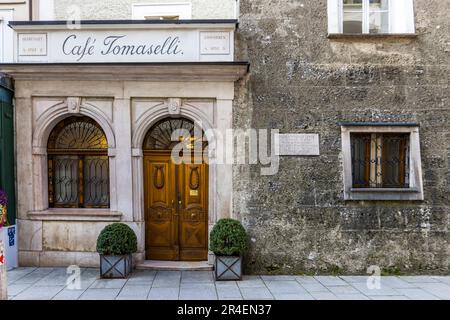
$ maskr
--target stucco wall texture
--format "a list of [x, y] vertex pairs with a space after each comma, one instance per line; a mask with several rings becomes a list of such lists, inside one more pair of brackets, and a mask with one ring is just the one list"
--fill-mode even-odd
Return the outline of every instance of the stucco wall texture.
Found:
[[68, 13], [72, 12], [71, 6], [78, 6], [81, 12], [81, 19], [86, 20], [93, 19], [131, 19], [132, 15], [132, 4], [139, 3], [156, 3], [160, 4], [173, 3], [183, 3], [192, 2], [192, 19], [235, 19], [235, 0], [191, 0], [187, 1], [179, 0], [105, 0], [98, 1], [84, 0], [57, 0], [55, 3], [55, 18], [58, 20], [64, 20], [68, 18]]
[[[349, 39], [327, 39], [327, 1], [271, 0], [241, 0], [241, 18], [237, 39], [237, 59], [251, 61], [251, 74], [237, 85], [233, 119], [235, 128], [277, 128], [282, 133], [320, 133], [320, 157], [281, 157], [279, 174], [272, 176], [260, 176], [260, 165], [234, 166], [234, 217], [241, 219], [251, 235], [251, 248], [246, 257], [246, 273], [302, 274], [328, 273], [365, 274], [369, 266], [378, 265], [384, 273], [450, 273], [450, 108], [449, 104], [450, 54], [450, 0], [415, 0], [416, 38], [392, 37]], [[416, 122], [420, 124], [420, 131], [425, 200], [417, 202], [343, 201], [343, 169], [339, 121], [381, 121]]]

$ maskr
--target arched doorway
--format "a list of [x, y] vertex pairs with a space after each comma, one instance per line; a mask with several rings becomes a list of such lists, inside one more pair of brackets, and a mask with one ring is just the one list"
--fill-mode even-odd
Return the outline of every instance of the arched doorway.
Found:
[[[144, 140], [143, 148], [144, 158], [144, 194], [146, 259], [157, 260], [205, 261], [208, 257], [208, 166], [204, 160], [207, 144], [204, 140], [202, 131], [192, 121], [185, 118], [167, 118], [156, 123], [148, 132]], [[180, 143], [185, 146], [183, 158], [191, 160], [180, 163], [172, 157], [173, 149], [179, 147]], [[172, 142], [172, 135], [176, 131], [179, 139]], [[193, 148], [194, 144], [201, 147]]]

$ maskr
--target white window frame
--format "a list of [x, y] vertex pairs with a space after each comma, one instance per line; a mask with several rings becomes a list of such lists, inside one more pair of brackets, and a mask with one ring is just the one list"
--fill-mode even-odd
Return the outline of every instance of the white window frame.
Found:
[[[415, 36], [414, 0], [389, 0], [389, 27], [387, 35], [408, 35]], [[328, 30], [328, 35], [336, 35], [343, 34], [343, 0], [327, 0]], [[375, 33], [366, 33], [356, 34], [351, 35], [361, 35], [365, 36], [378, 35]], [[363, 26], [363, 30], [368, 31], [368, 23], [369, 19], [365, 17], [366, 23], [366, 27]], [[364, 2], [368, 2], [368, 0], [363, 0]], [[368, 15], [368, 8], [367, 13]]]
[[136, 3], [132, 4], [132, 19], [137, 20], [135, 19], [142, 20], [146, 17], [159, 17], [178, 16], [180, 20], [192, 19], [192, 2], [181, 2], [179, 3]]
[[[393, 125], [381, 124], [345, 124], [341, 124], [342, 156], [344, 173], [343, 177], [344, 187], [344, 200], [378, 200], [383, 201], [387, 200], [420, 201], [424, 199], [421, 160], [419, 128], [416, 124], [397, 124]], [[353, 188], [352, 164], [351, 147], [351, 133], [410, 133], [410, 142], [409, 159], [410, 163], [409, 182], [409, 188]]]
[[7, 24], [14, 19], [14, 9], [0, 9], [0, 63], [9, 63], [13, 62], [14, 58], [14, 33], [12, 29]]
[[[362, 0], [362, 34], [371, 34], [369, 29], [370, 25], [369, 23], [370, 19], [370, 0]], [[339, 1], [340, 23], [340, 32], [343, 33], [344, 17], [344, 9], [343, 0]], [[383, 10], [371, 11], [374, 12], [387, 12], [388, 14], [388, 30], [390, 30], [391, 20], [391, 0], [387, 0], [388, 2], [388, 8], [387, 10]]]

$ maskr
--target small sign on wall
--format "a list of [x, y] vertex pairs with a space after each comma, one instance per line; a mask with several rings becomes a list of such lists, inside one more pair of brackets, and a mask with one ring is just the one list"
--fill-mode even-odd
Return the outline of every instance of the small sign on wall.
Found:
[[226, 55], [230, 54], [230, 32], [200, 32], [200, 53], [203, 55]]
[[319, 134], [278, 134], [278, 144], [275, 151], [277, 155], [292, 156], [316, 156], [320, 155], [319, 140]]
[[25, 34], [21, 33], [22, 34], [18, 34], [18, 48], [19, 56], [47, 56], [47, 34], [37, 34], [33, 33], [29, 34]]

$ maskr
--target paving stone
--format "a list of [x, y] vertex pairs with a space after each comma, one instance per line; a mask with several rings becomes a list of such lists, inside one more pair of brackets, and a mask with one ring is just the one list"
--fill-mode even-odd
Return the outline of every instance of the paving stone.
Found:
[[240, 287], [241, 293], [244, 299], [247, 300], [273, 300], [274, 298], [270, 292], [266, 287]]
[[342, 280], [348, 283], [366, 283], [368, 278], [368, 276], [339, 276]]
[[9, 296], [15, 296], [32, 286], [32, 284], [31, 283], [28, 283], [24, 284], [14, 284], [8, 285], [8, 287], [7, 291]]
[[61, 291], [65, 288], [63, 286], [41, 287], [37, 287], [33, 286], [23, 291], [14, 297], [14, 300], [50, 300], [55, 296]]
[[227, 286], [216, 285], [216, 289], [218, 296], [219, 300], [226, 299], [231, 299], [235, 298], [238, 299], [242, 299], [242, 296], [240, 291], [237, 285], [232, 286], [229, 285]]
[[153, 282], [152, 287], [177, 287], [180, 285], [181, 277], [181, 272], [177, 271], [158, 271]]
[[125, 298], [129, 297], [138, 299], [143, 299], [143, 300], [147, 299], [147, 297], [150, 291], [151, 287], [149, 286], [125, 285], [122, 289], [119, 294], [117, 298]]
[[82, 300], [114, 300], [118, 295], [120, 291], [120, 289], [100, 289], [94, 288], [96, 289], [88, 289], [81, 295], [79, 299]]
[[338, 277], [330, 276], [315, 276], [314, 278], [320, 282], [322, 284], [326, 286], [338, 286], [340, 285], [345, 286], [349, 284]]
[[329, 292], [311, 292], [310, 294], [312, 295], [314, 299], [319, 300], [336, 300], [338, 299], [333, 293]]
[[297, 281], [303, 285], [304, 284], [320, 284], [320, 282], [316, 280], [313, 276], [295, 276], [296, 281]]
[[214, 277], [212, 272], [191, 271], [183, 271], [181, 277], [181, 282], [183, 283], [192, 282], [196, 283], [201, 282], [207, 282], [211, 283], [214, 282]]
[[283, 281], [296, 280], [295, 276], [287, 275], [261, 275], [262, 280], [267, 281]]
[[265, 287], [265, 285], [262, 279], [258, 276], [244, 276], [242, 281], [239, 281], [237, 282], [239, 287], [242, 288], [248, 288], [261, 287]]
[[185, 288], [181, 287], [180, 290], [179, 299], [182, 300], [217, 300], [217, 295], [214, 285], [213, 287], [195, 288]]
[[411, 300], [404, 296], [385, 296], [379, 295], [381, 296], [370, 296], [370, 299], [373, 300]]
[[443, 284], [443, 283], [438, 282], [436, 283], [422, 283], [420, 284], [420, 288], [437, 297], [441, 299], [450, 300], [450, 285]]
[[401, 288], [396, 290], [399, 292], [410, 299], [417, 300], [439, 300], [439, 298], [432, 294], [424, 290], [416, 288]]
[[298, 294], [294, 293], [288, 293], [284, 294], [274, 294], [274, 298], [277, 300], [315, 300], [312, 295], [311, 295], [307, 293], [303, 294], [299, 293]]
[[428, 276], [402, 276], [401, 279], [407, 282], [414, 283], [435, 283], [439, 282], [438, 280], [432, 277]]
[[359, 294], [360, 292], [356, 289], [353, 287], [349, 285], [350, 286], [327, 286], [327, 289], [331, 292], [336, 295], [347, 294]]
[[160, 287], [158, 288], [152, 287], [150, 291], [148, 296], [148, 300], [178, 300], [180, 287]]
[[283, 294], [307, 294], [307, 292], [298, 282], [293, 280], [291, 281], [285, 281], [280, 280], [276, 281], [267, 281], [265, 282], [268, 288], [272, 293]]
[[339, 300], [370, 300], [370, 298], [362, 294], [340, 294], [337, 296]]
[[126, 279], [98, 279], [100, 280], [95, 280], [89, 288], [90, 289], [120, 289], [124, 286], [127, 281]]
[[370, 296], [393, 296], [400, 295], [399, 292], [394, 289], [385, 286], [381, 286], [380, 289], [375, 288], [373, 289], [369, 289], [367, 285], [368, 284], [355, 283], [351, 284], [351, 285], [365, 295]]
[[81, 296], [86, 290], [82, 289], [83, 290], [75, 290], [65, 289], [61, 291], [55, 296], [54, 296], [52, 300], [78, 300]]
[[306, 284], [301, 284], [304, 289], [311, 293], [312, 292], [328, 292], [330, 291], [326, 287], [319, 283], [304, 283]]
[[412, 288], [417, 287], [417, 285], [413, 283], [405, 281], [397, 277], [393, 276], [385, 276], [387, 277], [382, 277], [380, 281], [381, 287], [387, 287], [395, 289], [400, 288]]

